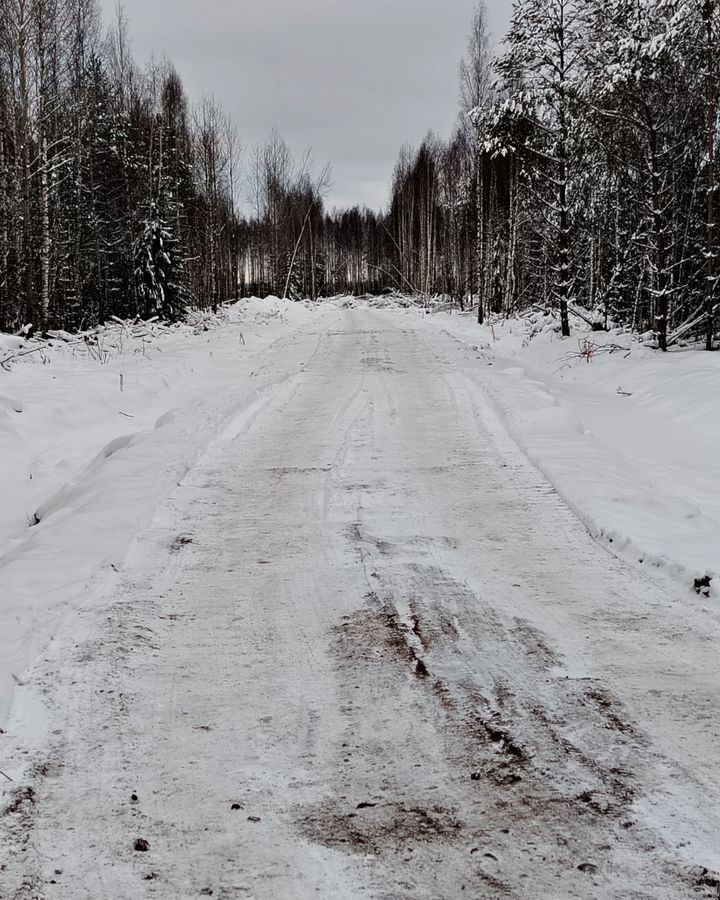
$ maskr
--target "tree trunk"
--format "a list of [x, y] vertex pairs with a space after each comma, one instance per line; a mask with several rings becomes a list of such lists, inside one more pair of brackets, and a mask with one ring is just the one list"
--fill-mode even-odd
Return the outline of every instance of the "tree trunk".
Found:
[[564, 337], [570, 337], [569, 317], [568, 311], [570, 288], [570, 244], [567, 187], [567, 162], [565, 156], [564, 140], [560, 149], [560, 170], [558, 196], [560, 211], [560, 226], [558, 246], [559, 292], [561, 324], [561, 330]]
[[667, 339], [669, 304], [669, 287], [666, 262], [666, 255], [664, 225], [662, 210], [662, 187], [658, 149], [658, 139], [656, 127], [651, 122], [649, 135], [653, 213], [652, 218], [655, 261], [656, 297], [656, 312], [655, 317], [658, 346], [663, 352], [667, 350]]
[[49, 319], [50, 291], [50, 265], [51, 243], [49, 205], [48, 168], [47, 138], [42, 136], [42, 150], [40, 162], [41, 168], [40, 172], [41, 194], [41, 232], [40, 265], [41, 270], [40, 285], [40, 326], [43, 331], [47, 328]]
[[476, 210], [477, 211], [475, 261], [477, 276], [476, 281], [478, 296], [478, 324], [484, 324], [484, 299], [483, 295], [484, 275], [485, 214], [484, 194], [485, 190], [483, 174], [483, 157], [480, 145], [480, 133], [476, 130], [476, 146], [475, 150], [476, 162]]
[[566, 37], [564, 11], [564, 3], [560, 7], [559, 56], [559, 113], [560, 135], [558, 151], [559, 165], [559, 185], [558, 189], [559, 219], [558, 263], [559, 269], [559, 291], [561, 326], [562, 337], [570, 337], [570, 330], [568, 312], [571, 283], [570, 258], [571, 251], [570, 240], [570, 227], [568, 201], [568, 147], [569, 143], [565, 77], [566, 69], [565, 41]]
[[706, 250], [707, 266], [705, 292], [706, 332], [706, 348], [709, 352], [713, 349], [714, 335], [714, 314], [716, 271], [716, 206], [715, 202], [716, 180], [715, 167], [716, 153], [715, 148], [716, 132], [716, 92], [714, 66], [714, 21], [716, 0], [704, 0], [703, 15], [706, 32], [706, 122], [707, 156], [707, 225]]

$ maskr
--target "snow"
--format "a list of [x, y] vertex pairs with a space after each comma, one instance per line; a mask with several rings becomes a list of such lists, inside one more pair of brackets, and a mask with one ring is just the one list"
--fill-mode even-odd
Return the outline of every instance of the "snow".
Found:
[[[693, 578], [718, 571], [718, 355], [678, 351], [661, 357], [629, 334], [580, 332], [561, 341], [555, 320], [540, 313], [483, 326], [436, 303], [385, 298], [336, 299], [319, 307], [272, 299], [243, 302], [217, 321], [139, 334], [111, 332], [103, 353], [63, 341], [0, 369], [0, 433], [3, 446], [0, 598], [0, 809], [0, 897], [68, 900], [252, 896], [260, 900], [366, 897], [431, 900], [461, 895], [614, 899], [631, 893], [666, 900], [713, 896], [720, 881], [717, 645], [720, 626], [716, 598], [693, 593]], [[5, 348], [27, 350], [26, 342], [3, 338]]]
[[[561, 339], [556, 320], [539, 313], [481, 327], [469, 316], [438, 314], [421, 322], [426, 330], [450, 332], [489, 364], [481, 379], [503, 421], [533, 463], [545, 474], [595, 537], [628, 561], [658, 568], [690, 587], [704, 575], [720, 577], [720, 371], [720, 356], [684, 349], [662, 355], [643, 346], [641, 340], [622, 331], [598, 332], [576, 328], [572, 339]], [[580, 354], [586, 340], [596, 347], [589, 360]]]
[[[553, 482], [596, 536], [616, 544], [615, 550], [669, 567], [685, 576], [720, 573], [720, 496], [716, 488], [720, 471], [720, 442], [717, 356], [680, 350], [664, 356], [645, 350], [640, 341], [626, 334], [581, 331], [569, 342], [560, 341], [554, 320], [537, 315], [478, 328], [471, 315], [436, 315], [422, 323], [425, 328], [440, 328], [481, 349], [497, 370], [487, 374], [495, 404], [525, 451]], [[109, 440], [90, 472], [136, 434], [173, 423], [173, 413], [154, 421], [179, 400], [204, 397], [216, 376], [220, 387], [228, 384], [228, 367], [222, 353], [251, 355], [239, 349], [235, 336], [217, 332], [200, 340], [187, 329], [182, 331], [183, 343], [165, 339], [155, 341], [152, 360], [145, 345], [125, 348], [108, 366], [100, 366], [57, 343], [51, 361], [51, 383], [44, 368], [31, 357], [22, 368], [26, 379], [13, 394], [11, 380], [6, 378], [0, 394], [0, 421], [5, 444], [15, 445], [15, 453], [6, 454], [0, 539], [5, 547], [38, 510], [44, 514], [55, 504], [65, 505], [71, 483], [81, 475], [73, 467], [87, 465], [88, 448]], [[256, 324], [274, 322], [281, 328], [295, 313], [306, 319], [309, 307], [271, 299], [246, 303], [243, 314]], [[382, 297], [369, 299], [341, 298], [333, 302], [338, 308], [417, 309], [422, 303], [404, 298]], [[599, 347], [589, 364], [576, 354], [574, 344], [589, 339]], [[2, 348], [23, 350], [23, 339], [2, 335]], [[115, 437], [118, 415], [133, 423], [128, 434]], [[127, 391], [119, 395], [119, 375], [125, 372]], [[63, 497], [47, 499], [54, 485], [62, 488]], [[220, 343], [213, 361], [211, 342]], [[237, 310], [230, 323], [241, 326]], [[602, 353], [602, 346], [625, 348]], [[26, 413], [24, 397], [33, 398]], [[13, 379], [21, 380], [16, 366]]]
[[[134, 338], [131, 329], [114, 328], [100, 338], [100, 346], [107, 359], [85, 345], [55, 341], [51, 347], [16, 360], [8, 371], [0, 369], [0, 442], [3, 465], [0, 474], [0, 692], [0, 728], [7, 716], [16, 680], [52, 638], [68, 610], [82, 606], [121, 561], [134, 535], [150, 518], [156, 506], [183, 477], [218, 430], [270, 388], [273, 378], [261, 375], [265, 354], [275, 341], [287, 337], [290, 326], [299, 326], [315, 317], [309, 306], [275, 300], [251, 300], [233, 308], [208, 331], [186, 325], [169, 330], [141, 327]], [[19, 338], [2, 335], [0, 345], [7, 353], [32, 348]]]
[[[130, 540], [174, 484], [178, 482], [232, 411], [248, 405], [263, 392], [250, 375], [274, 340], [303, 323], [315, 321], [323, 311], [306, 304], [254, 299], [232, 309], [208, 332], [185, 326], [135, 338], [119, 328], [104, 338], [110, 359], [105, 365], [76, 345], [57, 341], [41, 354], [26, 355], [0, 374], [0, 435], [3, 446], [0, 572], [0, 723], [7, 714], [14, 681], [50, 638], [68, 607], [81, 603], [88, 584], [120, 562]], [[560, 340], [555, 320], [540, 313], [479, 327], [471, 315], [439, 313], [421, 318], [422, 301], [382, 298], [339, 298], [325, 307], [407, 310], [416, 328], [451, 334], [487, 362], [482, 384], [515, 439], [597, 538], [627, 560], [661, 568], [691, 586], [694, 578], [720, 575], [720, 359], [718, 355], [679, 350], [661, 357], [629, 334], [580, 331], [569, 341]], [[22, 352], [32, 346], [19, 337], [0, 335], [2, 353]], [[584, 339], [598, 346], [589, 362], [579, 356]]]

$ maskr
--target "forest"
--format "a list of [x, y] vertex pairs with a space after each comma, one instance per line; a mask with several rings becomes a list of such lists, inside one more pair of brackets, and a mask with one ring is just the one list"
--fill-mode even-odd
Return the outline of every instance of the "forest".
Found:
[[556, 310], [565, 335], [575, 316], [603, 329], [611, 320], [652, 335], [661, 351], [683, 338], [714, 349], [717, 329], [717, 0], [518, 0], [508, 33], [495, 50], [482, 3], [477, 6], [460, 69], [457, 127], [447, 139], [429, 133], [419, 146], [400, 149], [384, 210], [325, 208], [331, 170], [316, 171], [309, 153], [297, 160], [277, 130], [260, 147], [242, 148], [241, 128], [209, 97], [191, 104], [179, 74], [167, 59], [142, 69], [133, 61], [128, 25], [121, 12], [108, 29], [94, 0], [0, 0], [0, 330], [81, 329], [115, 316], [178, 319], [190, 308], [212, 308], [241, 296], [274, 294], [294, 298], [398, 291], [419, 296], [443, 295], [463, 309], [507, 315], [530, 306]]

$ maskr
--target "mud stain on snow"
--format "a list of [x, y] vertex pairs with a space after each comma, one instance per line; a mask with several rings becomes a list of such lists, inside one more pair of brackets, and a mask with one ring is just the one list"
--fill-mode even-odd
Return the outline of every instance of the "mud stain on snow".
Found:
[[426, 664], [408, 638], [412, 630], [400, 618], [397, 610], [391, 603], [381, 601], [375, 592], [369, 592], [366, 597], [369, 607], [344, 618], [336, 629], [335, 653], [338, 658], [353, 666], [381, 658], [387, 664], [404, 664], [412, 675], [422, 679], [428, 676]]
[[410, 844], [452, 843], [460, 839], [463, 827], [454, 810], [426, 804], [397, 801], [386, 802], [358, 807], [346, 806], [347, 811], [339, 809], [336, 801], [329, 801], [304, 811], [299, 823], [304, 833], [316, 843], [346, 852], [379, 855], [396, 851]]
[[[597, 683], [560, 677], [554, 672], [560, 661], [541, 633], [519, 618], [504, 620], [441, 569], [409, 563], [392, 577], [411, 597], [395, 598], [388, 585], [367, 593], [363, 607], [342, 619], [330, 634], [347, 719], [346, 740], [338, 750], [336, 777], [323, 801], [294, 810], [295, 827], [311, 842], [354, 856], [381, 856], [420, 871], [432, 846], [445, 848], [434, 864], [447, 880], [450, 868], [458, 866], [469, 886], [487, 897], [525, 896], [536, 872], [555, 870], [558, 896], [590, 897], [609, 871], [629, 879], [654, 847], [654, 839], [637, 823], [632, 810], [638, 791], [632, 765], [645, 743], [615, 698]], [[407, 736], [392, 734], [393, 715], [401, 704], [417, 721], [409, 754]], [[475, 660], [493, 655], [500, 663], [495, 673], [468, 670], [466, 638], [468, 627], [473, 639]], [[660, 884], [688, 885], [688, 875], [665, 861], [655, 875]], [[543, 683], [542, 691], [529, 691], [535, 678]], [[456, 626], [455, 608], [464, 628]], [[451, 602], [452, 613], [438, 598]]]
[[181, 534], [174, 538], [170, 548], [171, 553], [177, 553], [193, 544], [194, 540], [193, 536], [186, 534]]

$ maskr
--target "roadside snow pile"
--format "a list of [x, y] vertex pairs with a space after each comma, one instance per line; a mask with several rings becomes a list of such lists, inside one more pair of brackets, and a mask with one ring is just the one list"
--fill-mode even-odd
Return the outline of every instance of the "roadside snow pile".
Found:
[[481, 382], [510, 431], [536, 466], [547, 476], [595, 537], [606, 542], [614, 552], [636, 563], [658, 567], [701, 592], [720, 593], [720, 354], [678, 349], [664, 355], [647, 348], [639, 339], [618, 329], [605, 334], [585, 328], [562, 340], [557, 320], [540, 312], [481, 327], [468, 315], [425, 317], [424, 327], [447, 331], [488, 362], [488, 377]]
[[241, 417], [279, 379], [276, 371], [264, 371], [263, 355], [269, 347], [315, 316], [304, 304], [252, 299], [213, 316], [195, 314], [186, 324], [169, 327], [156, 322], [114, 323], [79, 336], [56, 332], [53, 341], [40, 342], [0, 334], [0, 497], [0, 728], [7, 715], [14, 684], [51, 638], [68, 609], [82, 604], [89, 586], [93, 590], [119, 566], [134, 535], [229, 419]]
[[309, 300], [295, 301], [280, 298], [274, 295], [270, 295], [264, 298], [252, 297], [242, 301], [241, 305], [243, 321], [258, 324], [263, 324], [276, 321], [286, 324], [291, 321], [295, 321], [304, 317], [306, 313], [312, 310], [318, 311], [319, 305]]
[[424, 310], [428, 312], [435, 312], [451, 308], [450, 297], [427, 297], [420, 298], [398, 293], [387, 293], [389, 294], [375, 295], [368, 294], [353, 296], [345, 295], [331, 298], [325, 302], [329, 303], [341, 309], [363, 308], [384, 309], [405, 309]]

